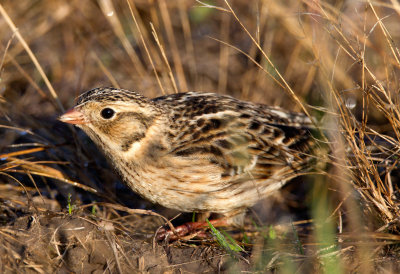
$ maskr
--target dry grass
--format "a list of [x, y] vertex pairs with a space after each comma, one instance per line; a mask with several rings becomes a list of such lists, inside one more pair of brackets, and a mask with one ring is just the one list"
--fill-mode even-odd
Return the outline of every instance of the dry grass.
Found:
[[[113, 258], [106, 269], [112, 271], [149, 270], [145, 255], [127, 253], [126, 236], [144, 241], [163, 222], [162, 218], [149, 219], [146, 232], [140, 232], [130, 217], [147, 211], [129, 211], [117, 205], [123, 204], [132, 208], [154, 208], [150, 204], [132, 197], [106, 165], [102, 157], [82, 133], [55, 121], [63, 109], [73, 105], [73, 99], [82, 91], [98, 86], [115, 86], [139, 91], [148, 96], [192, 90], [226, 93], [245, 100], [275, 105], [306, 113], [314, 117], [320, 132], [321, 147], [314, 172], [284, 189], [275, 204], [265, 203], [255, 209], [253, 220], [264, 219], [253, 224], [250, 219], [244, 234], [246, 253], [230, 260], [225, 255], [226, 269], [253, 271], [343, 271], [396, 272], [399, 259], [399, 182], [398, 157], [400, 135], [399, 82], [400, 53], [398, 32], [400, 8], [396, 1], [381, 2], [333, 1], [241, 1], [168, 1], [164, 0], [34, 1], [6, 1], [0, 3], [0, 100], [1, 106], [0, 137], [0, 218], [3, 225], [0, 236], [4, 244], [2, 270], [31, 269], [41, 272], [62, 268], [79, 269], [64, 265], [72, 243], [62, 243], [63, 254], [58, 248], [60, 241], [53, 242], [55, 252], [46, 253], [47, 265], [37, 256], [23, 257], [10, 243], [31, 237], [17, 234], [16, 220], [27, 215], [42, 220], [44, 211], [69, 215], [65, 209], [71, 193], [75, 210], [67, 218], [87, 218], [85, 204], [100, 201], [92, 221], [95, 226], [104, 221], [112, 223], [119, 228], [102, 235]], [[201, 255], [188, 262], [165, 261], [162, 269], [187, 269], [207, 270], [194, 263], [207, 261], [207, 252], [200, 251]], [[219, 249], [215, 243], [204, 242], [196, 247]], [[86, 244], [77, 236], [72, 245]], [[33, 226], [26, 230], [33, 233], [41, 227]], [[176, 214], [155, 209], [169, 217]], [[274, 221], [271, 227], [265, 220]], [[58, 237], [56, 227], [52, 233]]]

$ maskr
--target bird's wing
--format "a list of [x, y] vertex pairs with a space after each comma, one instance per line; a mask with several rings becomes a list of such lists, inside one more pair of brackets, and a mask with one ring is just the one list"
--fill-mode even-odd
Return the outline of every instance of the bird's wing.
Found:
[[308, 131], [311, 123], [306, 117], [300, 114], [289, 113], [277, 108], [272, 108], [262, 105], [249, 104], [229, 97], [218, 101], [211, 99], [209, 95], [205, 100], [212, 100], [204, 103], [198, 95], [198, 100], [195, 104], [191, 102], [193, 106], [185, 106], [185, 112], [175, 112], [174, 130], [172, 128], [171, 138], [172, 144], [170, 153], [180, 157], [187, 157], [202, 158], [217, 166], [221, 167], [224, 172], [221, 176], [234, 176], [249, 173], [254, 177], [259, 179], [268, 178], [282, 168], [296, 170], [300, 169], [301, 164], [306, 162], [306, 155], [309, 149], [310, 135]]

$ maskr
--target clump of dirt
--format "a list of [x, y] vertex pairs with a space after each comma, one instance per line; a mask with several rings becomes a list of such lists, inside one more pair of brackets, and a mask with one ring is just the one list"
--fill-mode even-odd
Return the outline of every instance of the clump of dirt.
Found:
[[[161, 243], [155, 243], [151, 234], [138, 233], [134, 230], [130, 233], [124, 232], [111, 222], [91, 215], [79, 214], [57, 213], [46, 211], [39, 213], [33, 213], [18, 217], [11, 223], [3, 225], [0, 229], [0, 246], [1, 273], [18, 271], [46, 273], [62, 272], [85, 273], [104, 273], [104, 271], [114, 273], [134, 273], [138, 272], [167, 273], [187, 271], [194, 272], [216, 272], [224, 269], [232, 258], [216, 246], [204, 245], [184, 245], [180, 243], [171, 244]], [[142, 230], [138, 226], [138, 231]]]

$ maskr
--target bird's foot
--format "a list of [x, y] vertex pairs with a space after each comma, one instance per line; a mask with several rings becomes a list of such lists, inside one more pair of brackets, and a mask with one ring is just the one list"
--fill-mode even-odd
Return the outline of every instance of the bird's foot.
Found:
[[[178, 226], [173, 229], [167, 229], [163, 228], [158, 231], [156, 238], [159, 242], [167, 238], [170, 241], [174, 241], [180, 239], [188, 240], [195, 237], [200, 238], [207, 238], [210, 236], [205, 232], [209, 226], [208, 222], [204, 221], [200, 222], [189, 222], [182, 225]], [[217, 219], [208, 221], [215, 227], [220, 227], [227, 226], [228, 224], [226, 219], [222, 218], [223, 219]]]

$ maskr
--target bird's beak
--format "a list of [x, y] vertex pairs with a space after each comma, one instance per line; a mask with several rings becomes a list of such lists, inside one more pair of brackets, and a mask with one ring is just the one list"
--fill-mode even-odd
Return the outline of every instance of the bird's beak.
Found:
[[75, 109], [71, 109], [58, 118], [61, 121], [66, 123], [78, 125], [87, 123], [86, 122], [83, 113]]

